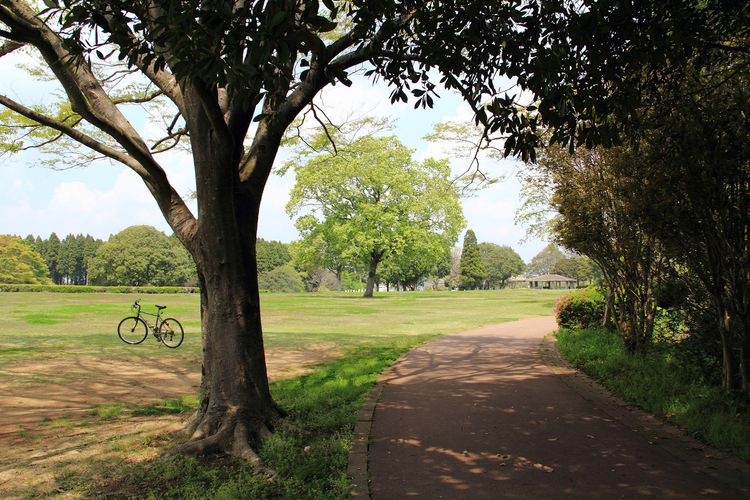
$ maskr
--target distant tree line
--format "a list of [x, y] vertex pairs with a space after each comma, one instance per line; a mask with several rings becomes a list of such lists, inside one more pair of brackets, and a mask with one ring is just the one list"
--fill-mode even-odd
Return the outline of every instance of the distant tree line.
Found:
[[[0, 283], [53, 283], [63, 285], [181, 286], [198, 284], [195, 269], [178, 240], [150, 226], [131, 226], [103, 241], [88, 235], [68, 235], [61, 240], [54, 232], [46, 239], [30, 235], [23, 239], [14, 236], [0, 235]], [[554, 245], [547, 246], [527, 266], [519, 255], [510, 247], [487, 242], [477, 243], [475, 233], [469, 229], [466, 234], [463, 250], [433, 255], [415, 253], [385, 260], [379, 268], [375, 283], [384, 284], [387, 290], [414, 290], [420, 288], [500, 289], [507, 286], [509, 278], [525, 272], [531, 275], [555, 272], [582, 280], [591, 280], [592, 266], [590, 259], [574, 256], [566, 256]], [[336, 257], [322, 239], [313, 240], [305, 239], [289, 243], [258, 238], [256, 248], [260, 288], [274, 292], [301, 292], [308, 291], [365, 289], [368, 267]]]
[[469, 229], [465, 235], [462, 250], [454, 255], [454, 266], [448, 281], [449, 285], [463, 290], [498, 289], [508, 286], [510, 278], [522, 275], [529, 277], [551, 274], [557, 274], [576, 279], [580, 285], [589, 284], [596, 280], [600, 274], [595, 263], [587, 257], [574, 254], [566, 254], [555, 244], [550, 244], [543, 249], [526, 264], [515, 250], [508, 246], [484, 242], [478, 244], [475, 233]]
[[82, 285], [173, 286], [194, 285], [198, 282], [194, 265], [179, 241], [150, 226], [132, 226], [112, 236], [105, 242], [88, 235], [68, 235], [61, 240], [54, 231], [47, 239], [31, 235], [23, 239], [15, 236], [0, 235], [0, 282], [9, 284], [24, 283], [52, 283], [62, 285]]
[[48, 277], [53, 283], [63, 285], [83, 285], [89, 283], [89, 271], [88, 266], [89, 262], [103, 242], [89, 235], [77, 235], [69, 234], [61, 240], [54, 231], [48, 238], [43, 239], [39, 236], [29, 235], [23, 240], [43, 258], [48, 270]]

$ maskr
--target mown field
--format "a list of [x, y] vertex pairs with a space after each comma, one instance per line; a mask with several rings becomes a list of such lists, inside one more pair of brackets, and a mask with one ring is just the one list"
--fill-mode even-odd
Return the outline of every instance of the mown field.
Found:
[[[112, 356], [153, 356], [155, 352], [167, 356], [196, 355], [200, 352], [198, 295], [137, 295], [104, 293], [84, 294], [30, 293], [0, 293], [0, 366], [4, 367], [27, 358], [41, 359], [71, 355], [107, 357]], [[367, 300], [356, 294], [262, 294], [263, 324], [267, 348], [291, 348], [312, 343], [328, 343], [344, 348], [370, 342], [381, 342], [397, 336], [438, 335], [459, 331], [482, 325], [534, 316], [551, 314], [558, 292], [546, 290], [504, 290], [483, 292], [389, 293]], [[164, 315], [178, 318], [185, 328], [186, 338], [184, 345], [175, 351], [154, 350], [150, 339], [139, 346], [124, 345], [116, 337], [115, 329], [120, 319], [130, 314], [130, 306], [136, 298], [141, 298], [144, 312], [155, 312], [154, 304], [168, 305]]]
[[[121, 318], [129, 314], [135, 295], [112, 294], [0, 293], [0, 388], [7, 411], [0, 418], [0, 497], [95, 496], [215, 497], [262, 496], [289, 498], [346, 498], [345, 460], [356, 410], [378, 374], [405, 350], [433, 336], [458, 332], [483, 325], [550, 314], [560, 291], [508, 290], [483, 292], [390, 293], [368, 300], [352, 294], [268, 294], [262, 296], [264, 335], [275, 397], [290, 411], [289, 429], [281, 429], [262, 454], [280, 475], [271, 485], [238, 464], [159, 458], [178, 438], [173, 432], [194, 406], [200, 370], [200, 331], [197, 295], [141, 295], [144, 310], [153, 311], [153, 304], [167, 305], [166, 314], [180, 319], [186, 330], [185, 344], [173, 351], [150, 339], [137, 346], [124, 345], [117, 337], [114, 329]], [[326, 450], [319, 456], [301, 451], [313, 441], [313, 450]]]

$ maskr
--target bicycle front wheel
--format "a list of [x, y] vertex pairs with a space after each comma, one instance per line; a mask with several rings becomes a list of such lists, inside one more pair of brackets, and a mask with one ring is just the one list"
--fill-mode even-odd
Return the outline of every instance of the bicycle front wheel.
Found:
[[167, 318], [162, 321], [159, 330], [160, 337], [164, 345], [170, 348], [176, 348], [180, 346], [184, 338], [184, 331], [182, 325], [175, 318]]
[[142, 342], [146, 339], [148, 332], [147, 326], [143, 320], [137, 317], [131, 317], [133, 316], [122, 319], [117, 328], [117, 332], [120, 339], [127, 344], [138, 344]]

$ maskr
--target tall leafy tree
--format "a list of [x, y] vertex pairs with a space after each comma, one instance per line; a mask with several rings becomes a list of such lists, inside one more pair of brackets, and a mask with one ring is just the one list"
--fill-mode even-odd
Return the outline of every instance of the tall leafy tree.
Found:
[[317, 291], [322, 287], [328, 289], [341, 289], [343, 274], [346, 269], [352, 270], [352, 263], [348, 262], [332, 247], [328, 243], [321, 232], [321, 228], [315, 228], [314, 218], [301, 218], [297, 222], [298, 230], [305, 235], [304, 239], [295, 241], [290, 244], [290, 251], [294, 267], [307, 274], [306, 283], [309, 291]]
[[312, 156], [305, 164], [295, 166], [296, 180], [287, 208], [290, 215], [297, 215], [304, 208], [311, 212], [299, 218], [297, 225], [306, 239], [322, 238], [330, 249], [343, 260], [361, 264], [367, 271], [366, 297], [372, 298], [379, 264], [388, 259], [401, 259], [406, 256], [425, 259], [431, 268], [441, 259], [453, 243], [463, 223], [463, 218], [457, 190], [449, 180], [450, 169], [447, 163], [429, 159], [420, 164], [411, 159], [411, 151], [393, 137], [364, 136], [338, 148], [338, 154], [332, 156], [328, 152]]
[[557, 261], [553, 269], [553, 273], [576, 279], [579, 283], [583, 281], [588, 282], [593, 281], [595, 274], [595, 264], [588, 257], [577, 255], [566, 255], [565, 257]]
[[[262, 339], [255, 245], [259, 209], [264, 187], [286, 129], [307, 110], [315, 108], [314, 97], [329, 84], [352, 85], [351, 72], [366, 63], [370, 75], [380, 77], [391, 86], [393, 101], [414, 99], [416, 106], [431, 106], [436, 96], [436, 80], [459, 93], [474, 110], [478, 125], [505, 135], [504, 152], [532, 156], [538, 140], [535, 129], [540, 122], [554, 126], [553, 138], [566, 142], [611, 142], [616, 127], [615, 115], [637, 124], [633, 111], [641, 87], [632, 83], [643, 74], [646, 63], [676, 66], [694, 46], [724, 45], [724, 32], [716, 32], [704, 6], [731, 16], [737, 11], [732, 2], [654, 1], [633, 4], [612, 0], [592, 3], [538, 1], [493, 3], [482, 0], [388, 1], [281, 0], [265, 1], [207, 0], [94, 0], [48, 1], [42, 13], [23, 0], [8, 0], [0, 3], [0, 57], [26, 45], [34, 49], [64, 92], [66, 102], [40, 107], [0, 95], [0, 104], [13, 112], [2, 117], [13, 126], [3, 129], [0, 140], [6, 150], [17, 152], [37, 146], [74, 165], [106, 156], [138, 173], [172, 229], [194, 259], [202, 286], [202, 327], [205, 336], [200, 407], [190, 426], [193, 437], [181, 449], [187, 452], [225, 451], [257, 462], [252, 447], [267, 436], [281, 412], [272, 399], [268, 385]], [[193, 214], [170, 182], [158, 154], [182, 143], [189, 143], [196, 176], [198, 215]], [[130, 121], [124, 107], [157, 103], [164, 116], [163, 135], [149, 142]], [[512, 78], [537, 101], [533, 106], [519, 107], [519, 94], [504, 93], [501, 76]]]
[[460, 268], [459, 289], [468, 290], [481, 289], [486, 277], [486, 272], [476, 236], [473, 230], [469, 229], [465, 234], [463, 244], [460, 261]]
[[507, 280], [513, 276], [521, 274], [526, 269], [526, 265], [520, 255], [508, 246], [503, 246], [492, 243], [484, 243], [479, 243], [479, 248], [485, 271], [485, 277], [483, 288], [488, 289], [503, 288], [507, 285]]
[[43, 242], [40, 252], [45, 259], [49, 272], [50, 277], [55, 284], [62, 284], [62, 275], [60, 269], [61, 241], [56, 233], [52, 232], [47, 240]]
[[566, 247], [591, 258], [601, 269], [608, 286], [616, 300], [616, 325], [626, 347], [633, 352], [647, 348], [652, 337], [656, 312], [655, 287], [660, 278], [664, 263], [664, 254], [657, 238], [647, 228], [646, 212], [649, 208], [645, 201], [653, 196], [652, 191], [660, 188], [657, 183], [652, 182], [653, 170], [640, 154], [625, 148], [615, 148], [608, 150], [581, 150], [572, 156], [556, 147], [546, 151], [538, 166], [550, 172], [554, 185], [553, 205], [560, 215], [553, 224], [557, 240]]
[[[669, 98], [655, 109], [653, 119], [661, 125], [648, 133], [642, 148], [656, 171], [654, 177], [661, 189], [652, 191], [648, 203], [648, 227], [661, 241], [669, 255], [688, 270], [691, 276], [703, 285], [716, 325], [706, 339], [715, 339], [720, 346], [722, 366], [722, 385], [727, 391], [739, 393], [750, 399], [750, 262], [750, 133], [747, 118], [750, 114], [750, 55], [739, 52], [731, 58], [714, 61], [707, 69], [697, 60], [691, 78], [680, 81]], [[698, 290], [694, 295], [701, 296], [704, 291]]]
[[99, 247], [90, 262], [91, 282], [95, 284], [112, 285], [151, 286], [183, 285], [192, 278], [190, 260], [184, 249], [163, 233], [150, 226], [132, 226], [113, 236], [105, 243]]
[[42, 256], [18, 237], [7, 235], [0, 235], [0, 283], [13, 284], [41, 284], [49, 282], [48, 269]]
[[398, 285], [403, 290], [415, 290], [429, 277], [441, 277], [448, 274], [449, 270], [446, 265], [449, 261], [450, 255], [446, 240], [440, 235], [420, 235], [412, 233], [412, 237], [416, 236], [418, 238], [403, 246], [400, 252], [392, 254], [382, 262], [378, 275], [384, 283]]
[[[561, 260], [565, 259], [565, 256], [556, 243], [550, 243], [532, 258], [527, 267], [526, 271], [529, 276], [536, 276], [553, 273], [557, 265]], [[544, 158], [542, 158], [542, 163], [544, 162]]]

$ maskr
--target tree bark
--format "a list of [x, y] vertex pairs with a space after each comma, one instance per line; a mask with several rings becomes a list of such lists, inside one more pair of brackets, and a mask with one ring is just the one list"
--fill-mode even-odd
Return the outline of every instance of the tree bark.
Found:
[[[200, 89], [187, 83], [184, 90], [186, 118], [192, 130], [206, 132], [191, 134], [192, 153], [195, 167], [199, 217], [195, 233], [181, 237], [195, 261], [201, 284], [201, 310], [203, 359], [200, 407], [187, 427], [192, 437], [177, 450], [190, 454], [225, 453], [242, 458], [262, 468], [256, 450], [273, 429], [276, 422], [283, 414], [273, 400], [269, 390], [263, 341], [255, 245], [261, 197], [270, 166], [263, 162], [243, 183], [238, 176], [242, 151], [204, 97]], [[265, 162], [273, 162], [273, 155], [269, 155]]]
[[[254, 236], [246, 238], [243, 231], [236, 232], [236, 237], [228, 241], [220, 235], [233, 228], [228, 224], [223, 228], [209, 227], [198, 234], [197, 252], [193, 255], [197, 265], [201, 283], [201, 309], [203, 362], [200, 407], [187, 427], [192, 438], [178, 450], [188, 454], [226, 453], [245, 459], [256, 465], [261, 465], [255, 450], [271, 432], [276, 422], [283, 414], [272, 399], [268, 383], [262, 331]], [[251, 219], [257, 220], [257, 210]]]
[[372, 298], [373, 296], [376, 278], [377, 267], [382, 257], [382, 252], [373, 252], [370, 257], [367, 280], [366, 289], [364, 295], [365, 298]]

